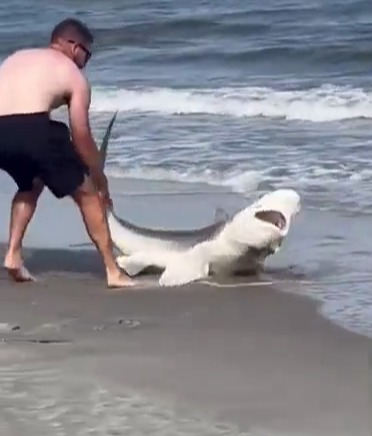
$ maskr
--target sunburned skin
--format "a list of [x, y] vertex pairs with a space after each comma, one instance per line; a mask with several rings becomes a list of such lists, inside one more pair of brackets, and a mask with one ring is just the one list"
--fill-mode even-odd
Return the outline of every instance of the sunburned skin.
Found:
[[[66, 56], [56, 50], [49, 48], [41, 48], [39, 49], [31, 49], [21, 50], [15, 53], [5, 60], [0, 67], [0, 115], [45, 112], [49, 113], [54, 109], [66, 104], [66, 100], [64, 96], [70, 94], [73, 83], [82, 78], [82, 74], [78, 67]], [[27, 71], [26, 75], [23, 73]]]

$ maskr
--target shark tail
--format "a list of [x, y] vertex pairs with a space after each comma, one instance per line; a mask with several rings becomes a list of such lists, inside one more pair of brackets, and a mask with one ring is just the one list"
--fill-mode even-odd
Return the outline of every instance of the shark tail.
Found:
[[117, 110], [113, 115], [106, 129], [100, 148], [100, 153], [102, 161], [102, 165], [104, 168], [107, 158], [107, 152], [108, 146], [112, 131], [113, 126], [117, 117]]
[[[103, 169], [104, 167], [106, 162], [107, 156], [107, 151], [110, 138], [112, 133], [112, 129], [117, 117], [117, 112], [116, 110], [111, 118], [104, 135], [101, 144], [99, 148], [100, 155], [101, 155], [102, 163]], [[93, 246], [93, 243], [89, 242], [85, 243], [70, 244], [71, 247], [78, 248], [82, 248], [86, 247]]]

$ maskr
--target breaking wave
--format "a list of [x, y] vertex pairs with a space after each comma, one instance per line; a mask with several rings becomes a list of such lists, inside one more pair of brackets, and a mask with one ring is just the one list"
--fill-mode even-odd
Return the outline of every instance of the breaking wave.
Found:
[[162, 115], [173, 115], [204, 114], [244, 118], [260, 117], [269, 118], [277, 118], [315, 122], [325, 122], [363, 118], [372, 118], [372, 91], [356, 88], [325, 85], [320, 87], [298, 90], [279, 90], [266, 87], [247, 87], [233, 88], [199, 89], [146, 88], [140, 89], [109, 88], [101, 87], [94, 88], [92, 99], [92, 111], [98, 112], [114, 111], [140, 113], [154, 113]]

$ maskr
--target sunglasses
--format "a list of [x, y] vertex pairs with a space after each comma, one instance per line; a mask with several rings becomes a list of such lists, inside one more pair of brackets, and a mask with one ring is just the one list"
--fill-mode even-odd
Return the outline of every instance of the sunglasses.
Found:
[[73, 40], [68, 40], [68, 42], [72, 44], [76, 44], [83, 52], [84, 50], [84, 52], [86, 56], [86, 62], [88, 62], [92, 55], [91, 51], [87, 49], [84, 45]]

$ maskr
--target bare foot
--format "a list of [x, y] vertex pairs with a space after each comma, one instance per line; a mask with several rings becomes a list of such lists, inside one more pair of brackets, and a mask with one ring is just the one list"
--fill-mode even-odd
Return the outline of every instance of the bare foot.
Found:
[[113, 274], [107, 273], [107, 284], [109, 288], [114, 289], [127, 287], [131, 287], [137, 284], [137, 283], [128, 276], [120, 272]]
[[10, 279], [16, 282], [25, 282], [36, 281], [36, 279], [28, 270], [23, 264], [23, 260], [19, 257], [18, 259], [15, 258], [16, 256], [13, 257], [8, 254], [5, 259], [4, 263], [4, 267], [7, 271]]

